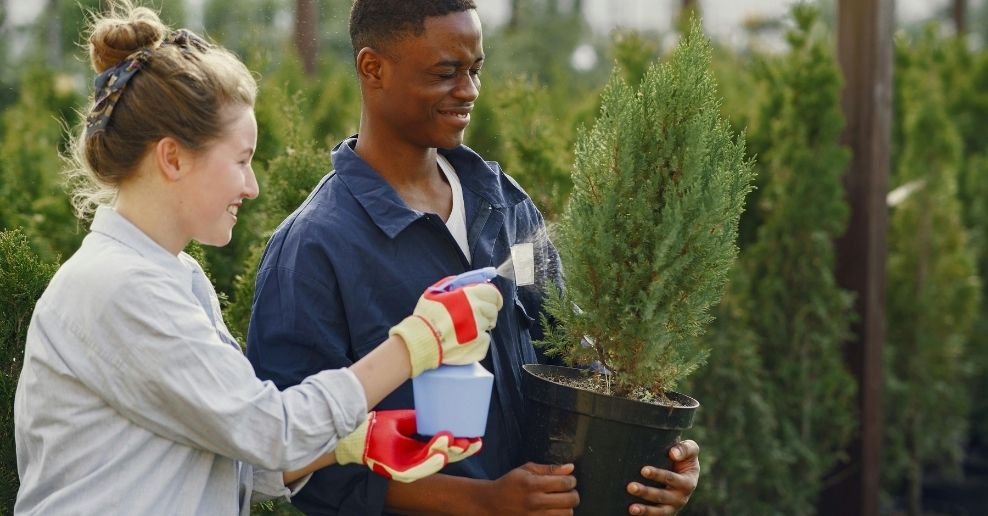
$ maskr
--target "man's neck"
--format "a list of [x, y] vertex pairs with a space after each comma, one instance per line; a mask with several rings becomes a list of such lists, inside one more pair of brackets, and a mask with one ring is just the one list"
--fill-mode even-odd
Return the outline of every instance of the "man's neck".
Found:
[[433, 148], [422, 148], [387, 144], [383, 144], [372, 137], [358, 134], [355, 152], [391, 185], [409, 208], [423, 212], [436, 213], [446, 220], [452, 208], [452, 194], [451, 189], [437, 163], [437, 150]]

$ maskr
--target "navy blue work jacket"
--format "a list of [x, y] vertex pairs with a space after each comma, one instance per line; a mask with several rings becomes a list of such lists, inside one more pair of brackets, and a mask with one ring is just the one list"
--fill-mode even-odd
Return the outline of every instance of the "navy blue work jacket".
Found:
[[[482, 450], [477, 456], [447, 467], [443, 473], [482, 479], [495, 479], [524, 462], [521, 431], [524, 416], [520, 382], [522, 364], [540, 361], [531, 341], [541, 335], [539, 317], [545, 281], [559, 281], [558, 254], [545, 236], [544, 220], [528, 195], [493, 162], [487, 162], [466, 146], [440, 151], [454, 167], [462, 185], [471, 261], [467, 260], [439, 215], [409, 209], [390, 185], [353, 150], [357, 139], [351, 137], [334, 148], [332, 156], [335, 172], [325, 176], [303, 204], [278, 227], [266, 247], [259, 269], [246, 353], [260, 378], [272, 380], [279, 388], [288, 387], [321, 370], [348, 366], [388, 338], [389, 329], [411, 313], [423, 290], [441, 278], [475, 268], [500, 265], [509, 258], [512, 244], [534, 242], [537, 284], [516, 289], [514, 282], [501, 278], [494, 280], [506, 301], [492, 333], [490, 352], [481, 363], [495, 375], [495, 386]], [[333, 466], [317, 472], [292, 502], [308, 514], [381, 514], [387, 481], [361, 465]], [[409, 408], [414, 405], [410, 380], [375, 408], [382, 409]]]

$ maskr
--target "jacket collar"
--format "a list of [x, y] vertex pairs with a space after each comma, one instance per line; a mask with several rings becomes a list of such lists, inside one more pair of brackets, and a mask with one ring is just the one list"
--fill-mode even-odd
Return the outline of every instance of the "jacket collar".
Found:
[[90, 232], [99, 233], [110, 238], [135, 251], [143, 257], [154, 263], [170, 273], [183, 280], [188, 280], [195, 271], [194, 260], [183, 252], [176, 256], [172, 254], [153, 240], [139, 228], [120, 214], [113, 208], [109, 206], [98, 206], [90, 228]]
[[[343, 182], [375, 223], [389, 238], [393, 238], [424, 214], [408, 208], [395, 191], [375, 170], [354, 151], [356, 140], [356, 134], [338, 144], [332, 151], [332, 159], [336, 174]], [[478, 154], [464, 145], [451, 149], [439, 149], [440, 153], [448, 159], [456, 171], [465, 196], [472, 194], [484, 200], [494, 209], [503, 209], [524, 201], [528, 197], [515, 183], [504, 175], [497, 163], [484, 161]]]

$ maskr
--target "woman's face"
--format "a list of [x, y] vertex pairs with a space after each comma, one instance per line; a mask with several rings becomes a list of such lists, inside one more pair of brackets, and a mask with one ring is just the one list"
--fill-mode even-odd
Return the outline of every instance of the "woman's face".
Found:
[[257, 126], [252, 106], [234, 105], [221, 110], [221, 114], [229, 121], [225, 133], [194, 156], [191, 171], [182, 196], [179, 216], [189, 237], [205, 245], [224, 246], [231, 240], [233, 227], [237, 220], [237, 213], [244, 199], [253, 199], [257, 197], [259, 189], [251, 164], [257, 138]]

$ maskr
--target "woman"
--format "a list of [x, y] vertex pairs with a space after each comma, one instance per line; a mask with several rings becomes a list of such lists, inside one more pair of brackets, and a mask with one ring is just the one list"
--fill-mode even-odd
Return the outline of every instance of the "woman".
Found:
[[311, 471], [335, 463], [362, 463], [384, 475], [409, 482], [478, 451], [480, 443], [440, 434], [427, 443], [411, 440], [415, 428], [410, 411], [366, 413], [412, 374], [446, 363], [470, 363], [484, 356], [502, 298], [492, 285], [473, 286], [451, 294], [424, 294], [413, 314], [392, 328], [388, 341], [348, 369], [324, 371], [283, 392], [257, 378], [222, 321], [216, 294], [197, 263], [182, 251], [192, 239], [211, 246], [228, 244], [242, 201], [255, 198], [259, 191], [251, 166], [257, 131], [253, 108], [257, 85], [248, 70], [231, 54], [184, 30], [170, 32], [153, 11], [124, 4], [122, 10], [94, 20], [89, 38], [91, 60], [97, 75], [94, 103], [76, 145], [76, 164], [95, 187], [76, 194], [78, 207], [97, 207], [90, 231], [79, 250], [59, 270], [35, 308], [15, 400], [15, 431], [20, 484], [15, 514], [248, 514], [251, 499], [289, 495], [301, 486]]

